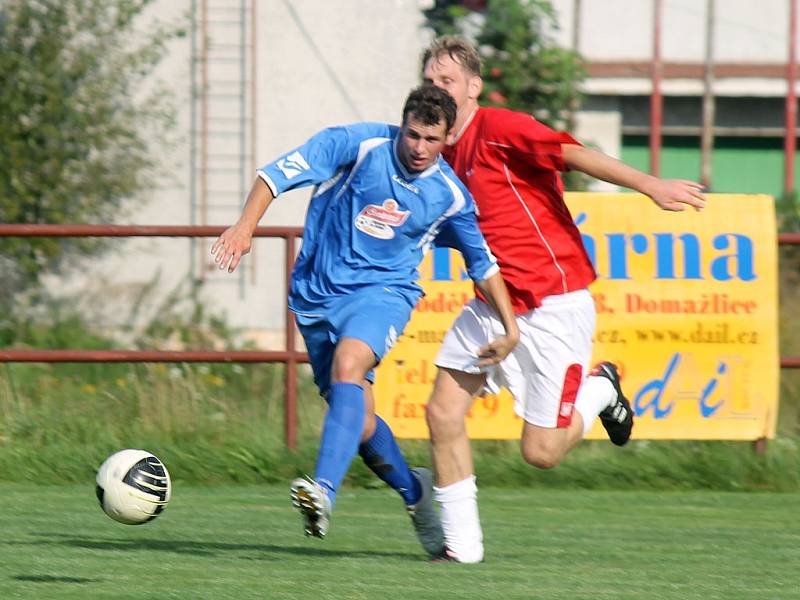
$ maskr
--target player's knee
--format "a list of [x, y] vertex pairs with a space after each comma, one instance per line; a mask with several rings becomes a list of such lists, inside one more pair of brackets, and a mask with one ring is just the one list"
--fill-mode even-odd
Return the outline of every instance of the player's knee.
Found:
[[340, 383], [354, 383], [361, 384], [366, 374], [362, 363], [357, 357], [348, 353], [337, 353], [332, 367], [331, 378], [333, 382]]
[[427, 406], [426, 413], [426, 420], [432, 436], [445, 433], [455, 428], [460, 428], [463, 424], [463, 418], [460, 413], [447, 405], [447, 403], [437, 401], [433, 397]]
[[559, 465], [562, 458], [561, 453], [551, 449], [539, 446], [527, 445], [522, 444], [521, 451], [524, 460], [529, 464], [540, 469], [551, 469]]

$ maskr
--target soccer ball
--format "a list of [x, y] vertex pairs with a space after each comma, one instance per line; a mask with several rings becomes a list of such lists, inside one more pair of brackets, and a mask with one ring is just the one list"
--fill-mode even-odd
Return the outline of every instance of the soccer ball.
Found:
[[135, 449], [126, 449], [115, 453], [108, 457], [98, 470], [96, 478], [96, 494], [103, 511], [111, 518], [121, 523], [133, 525], [146, 523], [156, 518], [165, 508], [171, 498], [171, 481], [167, 469], [157, 457], [147, 451]]

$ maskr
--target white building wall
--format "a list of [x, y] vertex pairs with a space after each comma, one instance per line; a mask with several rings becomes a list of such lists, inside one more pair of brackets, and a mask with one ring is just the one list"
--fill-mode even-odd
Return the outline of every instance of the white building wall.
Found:
[[[714, 52], [716, 61], [754, 63], [785, 62], [787, 55], [789, 0], [715, 0], [715, 37]], [[577, 48], [588, 61], [648, 61], [653, 55], [653, 0], [580, 0], [581, 10]], [[663, 0], [662, 25], [662, 57], [665, 61], [688, 62], [702, 62], [705, 51], [705, 30], [706, 0]], [[560, 28], [555, 37], [561, 46], [572, 48], [576, 0], [550, 0], [557, 14]]]
[[[261, 164], [296, 145], [322, 127], [361, 120], [398, 121], [404, 96], [418, 82], [419, 54], [429, 38], [419, 8], [429, 2], [411, 0], [254, 0], [256, 4], [255, 156], [250, 164]], [[140, 314], [139, 322], [157, 313], [167, 293], [186, 279], [192, 269], [201, 274], [211, 239], [193, 243], [185, 239], [140, 238], [114, 241], [117, 252], [93, 263], [91, 276], [77, 272], [55, 284], [71, 294], [80, 289], [87, 314], [111, 328], [128, 319], [135, 299], [147, 283], [157, 278], [156, 292], [148, 295]], [[154, 152], [160, 153], [162, 172], [154, 177], [150, 194], [132, 204], [131, 214], [120, 215], [120, 223], [155, 224], [188, 224], [200, 221], [191, 201], [192, 39], [187, 37], [173, 43], [157, 74], [170, 88], [179, 109], [174, 145], [162, 146], [158, 132], [153, 132]], [[258, 239], [239, 276], [206, 272], [203, 293], [211, 310], [225, 315], [231, 325], [253, 332], [263, 348], [281, 348], [285, 294], [283, 275], [284, 255], [282, 241]], [[720, 62], [780, 63], [786, 61], [788, 0], [717, 0], [715, 59]], [[653, 3], [649, 0], [582, 0], [577, 48], [588, 61], [648, 61], [652, 55]], [[700, 63], [704, 56], [705, 0], [664, 0], [663, 60]], [[613, 104], [607, 109], [580, 114], [576, 134], [615, 157], [620, 153], [621, 119]], [[309, 192], [300, 191], [276, 199], [261, 225], [302, 225]], [[646, 77], [638, 79], [597, 79], [586, 81], [586, 93], [612, 98], [627, 94], [649, 94], [651, 84]], [[786, 91], [782, 80], [719, 80], [714, 87], [721, 93], [733, 95], [780, 95]], [[553, 34], [561, 46], [572, 48], [576, 0], [552, 0], [561, 26]], [[150, 9], [151, 17], [186, 24], [193, 5], [192, 0], [159, 0]], [[207, 208], [207, 223], [227, 225], [237, 216], [242, 197], [227, 206]], [[664, 94], [700, 94], [700, 81], [672, 80], [664, 82]], [[226, 9], [237, 11], [240, 0], [208, 0], [215, 18], [223, 18]], [[212, 76], [223, 77], [238, 66], [209, 66]], [[229, 33], [232, 42], [239, 31], [234, 26]]]
[[578, 50], [590, 60], [608, 61], [621, 60], [647, 60], [652, 54], [652, 26], [652, 2], [639, 2], [628, 0], [606, 0], [599, 2], [590, 0], [581, 3], [580, 26], [580, 36], [578, 42]]
[[[414, 0], [350, 0], [343, 2], [316, 0], [288, 1], [257, 2], [256, 114], [257, 118], [255, 166], [261, 165], [302, 142], [324, 127], [365, 120], [399, 122], [403, 102], [408, 92], [418, 81], [418, 51], [425, 43], [421, 14]], [[243, 261], [244, 284], [228, 274], [209, 275], [207, 282], [207, 296], [224, 309], [231, 323], [250, 330], [261, 346], [281, 347], [285, 296], [283, 281], [285, 258], [283, 241], [259, 238], [254, 244], [253, 252]], [[310, 191], [300, 190], [278, 197], [262, 220], [261, 225], [302, 226]], [[229, 224], [239, 215], [237, 209], [211, 213], [209, 221], [215, 224]]]
[[[84, 261], [81, 269], [71, 271], [64, 276], [46, 280], [53, 291], [73, 298], [80, 312], [87, 320], [108, 333], [122, 335], [128, 324], [141, 324], [159, 313], [167, 296], [185, 277], [188, 272], [191, 246], [189, 240], [177, 238], [109, 238], [110, 251], [102, 257]], [[164, 87], [172, 97], [171, 102], [179, 108], [174, 129], [168, 132], [152, 131], [147, 134], [159, 168], [151, 174], [151, 186], [139, 197], [130, 200], [115, 220], [120, 224], [155, 225], [185, 225], [190, 223], [189, 178], [190, 107], [191, 103], [190, 74], [190, 42], [186, 37], [171, 41], [166, 55], [147, 89], [140, 90], [143, 98], [158, 85]], [[189, 0], [163, 1], [149, 8], [138, 26], [145, 31], [154, 20], [188, 29]], [[146, 298], [140, 312], [135, 308], [141, 296]], [[155, 284], [152, 292], [143, 292], [151, 282]]]
[[[287, 1], [258, 3], [261, 38], [259, 42], [258, 69], [259, 124], [257, 147], [259, 165], [297, 145], [324, 127], [365, 120], [399, 123], [403, 103], [408, 92], [418, 83], [419, 54], [428, 38], [422, 28], [423, 19], [415, 0], [350, 0], [334, 2], [323, 0]], [[287, 197], [285, 202], [277, 202], [267, 218], [270, 224], [301, 224], [305, 203], [300, 207]], [[296, 196], [306, 198], [308, 193], [298, 192]]]
[[[419, 53], [428, 39], [417, 0], [255, 0], [257, 56], [256, 60], [255, 155], [250, 165], [261, 165], [327, 126], [365, 120], [399, 122], [404, 97], [418, 83]], [[83, 313], [112, 332], [130, 320], [136, 300], [149, 282], [157, 282], [137, 313], [140, 324], [173, 307], [167, 302], [168, 294], [185, 282], [193, 266], [200, 274], [212, 240], [197, 240], [195, 249], [188, 239], [147, 238], [113, 239], [114, 251], [87, 268], [51, 282], [52, 288], [81, 299]], [[174, 145], [168, 148], [158, 141], [159, 132], [154, 132], [153, 152], [159, 153], [160, 173], [153, 175], [153, 186], [145, 196], [132, 202], [130, 212], [119, 217], [118, 223], [179, 225], [201, 222], [197, 210], [191, 210], [191, 178], [192, 38], [188, 36], [172, 43], [169, 54], [158, 70], [157, 77], [169, 86], [178, 110]], [[202, 294], [211, 310], [226, 317], [230, 325], [250, 331], [263, 348], [281, 348], [285, 303], [283, 282], [284, 250], [283, 241], [258, 238], [240, 267], [241, 276], [206, 271]], [[277, 198], [260, 224], [302, 226], [309, 191], [298, 191]], [[191, 0], [158, 0], [147, 17], [183, 24], [188, 31]], [[229, 225], [238, 215], [243, 197], [229, 206], [210, 205], [207, 210], [207, 224]], [[240, 0], [208, 0], [210, 18], [223, 20], [237, 16]], [[239, 65], [209, 64], [209, 80], [235, 79]], [[238, 43], [239, 27], [229, 27], [226, 36], [218, 33], [226, 28], [211, 26], [212, 44]], [[208, 187], [232, 185], [217, 175], [209, 174]], [[226, 150], [230, 142], [212, 140], [216, 150]], [[256, 173], [249, 167], [247, 188]]]
[[782, 63], [787, 61], [787, 55], [789, 28], [789, 0], [756, 0], [731, 2], [717, 0], [716, 16], [719, 24], [715, 32], [716, 40], [714, 47], [715, 59], [721, 62], [742, 62], [747, 63], [770, 62]]
[[[577, 49], [588, 63], [611, 62], [630, 62], [647, 63], [653, 56], [654, 22], [654, 0], [551, 0], [560, 24], [553, 36], [561, 46]], [[714, 63], [779, 64], [787, 62], [790, 0], [715, 0], [713, 59]], [[661, 58], [664, 63], [687, 63], [701, 65], [705, 61], [707, 0], [662, 0]], [[608, 110], [595, 110], [577, 115], [576, 132], [579, 139], [592, 143], [613, 156], [619, 156], [623, 120], [613, 103], [593, 102], [600, 105], [610, 104]], [[713, 81], [714, 95], [734, 97], [783, 97], [787, 91], [786, 79], [761, 77], [726, 77]], [[591, 97], [612, 99], [621, 96], [647, 96], [653, 91], [649, 73], [640, 77], [590, 78], [585, 82], [584, 92]], [[704, 82], [699, 79], [668, 79], [662, 79], [661, 90], [665, 96], [702, 96]], [[606, 184], [594, 183], [592, 189], [610, 189]], [[580, 16], [576, 17], [576, 6], [580, 6]]]

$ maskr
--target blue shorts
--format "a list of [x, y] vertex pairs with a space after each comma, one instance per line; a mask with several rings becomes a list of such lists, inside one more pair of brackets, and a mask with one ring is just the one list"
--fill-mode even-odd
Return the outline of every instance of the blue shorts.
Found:
[[[330, 387], [332, 363], [336, 345], [342, 337], [356, 338], [368, 345], [374, 353], [377, 365], [391, 348], [402, 333], [411, 315], [413, 307], [405, 296], [384, 286], [370, 286], [355, 293], [339, 297], [313, 309], [295, 313], [298, 327], [305, 341], [316, 383], [322, 396], [326, 397]], [[367, 381], [374, 382], [374, 371], [370, 370], [366, 375]]]

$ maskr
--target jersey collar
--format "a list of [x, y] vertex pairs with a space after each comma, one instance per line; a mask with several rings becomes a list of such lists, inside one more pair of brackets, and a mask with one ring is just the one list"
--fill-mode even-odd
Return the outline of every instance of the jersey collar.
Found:
[[476, 106], [470, 114], [462, 126], [459, 130], [454, 137], [451, 145], [455, 145], [455, 144], [460, 138], [469, 126], [477, 113], [480, 107]]

